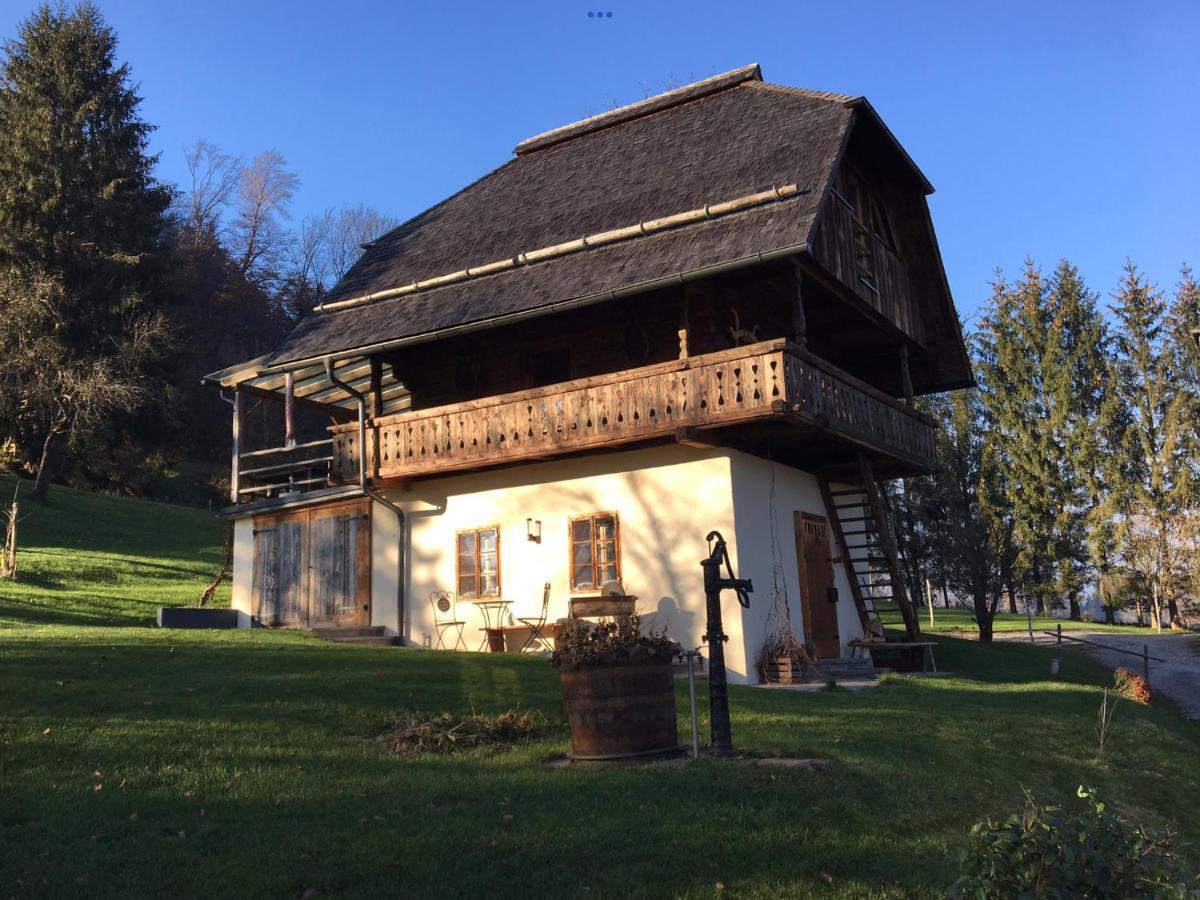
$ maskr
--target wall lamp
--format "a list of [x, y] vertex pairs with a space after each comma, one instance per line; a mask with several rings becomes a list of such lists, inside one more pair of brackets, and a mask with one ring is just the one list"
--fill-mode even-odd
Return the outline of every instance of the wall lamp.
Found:
[[542, 524], [541, 520], [536, 520], [531, 518], [527, 518], [527, 538], [529, 542], [541, 543], [542, 535]]

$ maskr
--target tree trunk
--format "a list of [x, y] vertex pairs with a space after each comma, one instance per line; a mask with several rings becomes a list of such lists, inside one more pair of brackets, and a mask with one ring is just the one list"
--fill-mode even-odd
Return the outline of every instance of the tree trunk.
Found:
[[1073, 593], [1069, 598], [1070, 619], [1078, 622], [1081, 618], [1081, 609], [1076, 597]]
[[1176, 598], [1173, 594], [1168, 600], [1167, 604], [1168, 616], [1168, 626], [1172, 626], [1181, 619]]
[[15, 495], [6, 522], [4, 546], [0, 550], [0, 578], [15, 578], [17, 567], [17, 530], [19, 518], [19, 504]]
[[43, 504], [47, 503], [51, 462], [51, 448], [59, 433], [56, 428], [52, 428], [48, 433], [44, 441], [41, 455], [38, 466], [34, 485], [31, 495], [34, 500]]
[[1105, 607], [1105, 623], [1109, 625], [1115, 625], [1115, 610], [1111, 607]]
[[974, 601], [975, 614], [979, 635], [979, 643], [986, 645], [991, 645], [993, 638], [993, 614], [985, 598], [975, 596]]
[[1018, 610], [1013, 582], [1010, 578], [1006, 584], [1008, 600], [1009, 613], [1013, 615], [1018, 615]]

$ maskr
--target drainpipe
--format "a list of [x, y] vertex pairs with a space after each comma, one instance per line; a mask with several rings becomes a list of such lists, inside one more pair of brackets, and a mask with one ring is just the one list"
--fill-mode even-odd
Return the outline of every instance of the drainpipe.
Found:
[[398, 548], [397, 590], [398, 632], [403, 639], [404, 615], [404, 564], [406, 529], [406, 515], [403, 509], [389, 500], [371, 486], [367, 475], [366, 458], [366, 399], [364, 394], [340, 379], [335, 375], [332, 357], [325, 357], [324, 364], [326, 375], [332, 384], [342, 389], [356, 401], [358, 413], [357, 426], [358, 450], [358, 468], [359, 486], [364, 494], [392, 511], [397, 516], [399, 537]]

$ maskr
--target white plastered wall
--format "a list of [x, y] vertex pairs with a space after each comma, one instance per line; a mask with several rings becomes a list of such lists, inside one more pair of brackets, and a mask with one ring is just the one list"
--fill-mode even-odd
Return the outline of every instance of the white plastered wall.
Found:
[[248, 616], [252, 616], [254, 612], [251, 607], [254, 545], [253, 520], [250, 516], [234, 520], [234, 547], [231, 586], [231, 607]]
[[[496, 525], [500, 527], [501, 591], [515, 616], [531, 616], [539, 612], [544, 582], [551, 582], [550, 620], [565, 617], [570, 593], [568, 578], [568, 519], [593, 512], [617, 512], [620, 523], [622, 576], [626, 591], [637, 596], [644, 623], [665, 630], [687, 647], [701, 646], [705, 620], [701, 559], [706, 555], [705, 534], [716, 528], [732, 541], [735, 566], [738, 549], [734, 524], [730, 452], [671, 446], [574, 458], [417, 483], [410, 492], [388, 492], [387, 497], [407, 510], [408, 530], [404, 566], [407, 622], [396, 622], [396, 563], [395, 516], [377, 504], [373, 518], [373, 623], [396, 628], [409, 644], [421, 646], [435, 639], [429, 595], [433, 590], [455, 590], [455, 535], [461, 530]], [[745, 681], [754, 661], [746, 657], [745, 622], [732, 592], [724, 593], [722, 610], [729, 641], [726, 653], [730, 680]], [[479, 646], [482, 618], [470, 602], [462, 602], [458, 614], [466, 620], [465, 636], [471, 649]], [[541, 543], [528, 541], [526, 519], [541, 520]]]
[[[777, 565], [780, 590], [785, 591], [793, 630], [803, 639], [802, 610], [794, 525], [794, 511], [808, 512], [829, 518], [816, 477], [810, 473], [736, 451], [731, 454], [733, 492], [738, 553], [739, 576], [753, 578], [755, 591], [751, 598], [751, 615], [745, 616], [744, 637], [746, 644], [744, 653], [753, 663], [766, 639], [773, 593], [773, 574]], [[843, 565], [833, 565], [834, 583], [838, 591], [838, 630], [844, 656], [848, 641], [862, 637], [862, 629]], [[831, 529], [830, 534], [830, 559], [837, 558], [838, 554]], [[774, 530], [772, 534], [770, 510], [774, 508]]]

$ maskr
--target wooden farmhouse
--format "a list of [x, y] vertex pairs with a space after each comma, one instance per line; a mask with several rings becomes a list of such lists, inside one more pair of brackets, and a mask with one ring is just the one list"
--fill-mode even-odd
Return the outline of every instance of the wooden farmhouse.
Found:
[[792, 629], [820, 658], [838, 658], [871, 627], [874, 599], [905, 597], [878, 482], [932, 469], [936, 425], [912, 406], [913, 395], [967, 386], [973, 379], [925, 199], [933, 188], [865, 99], [769, 84], [752, 65], [529, 138], [503, 166], [378, 239], [273, 354], [209, 375], [233, 408], [232, 506], [222, 513], [235, 522], [234, 606], [261, 625], [343, 629], [344, 634], [381, 634], [413, 647], [520, 649], [527, 620], [555, 622], [605, 593], [630, 598], [645, 622], [696, 648], [705, 629], [701, 561], [711, 529], [726, 536], [737, 573], [756, 582], [748, 610], [729, 593], [724, 615], [730, 678], [755, 681], [755, 661], [785, 599]]

